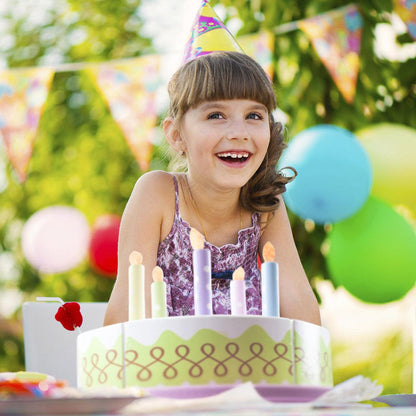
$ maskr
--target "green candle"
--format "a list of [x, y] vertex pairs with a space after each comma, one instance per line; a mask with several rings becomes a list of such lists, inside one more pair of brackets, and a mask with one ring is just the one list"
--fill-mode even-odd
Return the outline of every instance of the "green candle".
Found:
[[151, 285], [151, 300], [152, 318], [161, 318], [167, 316], [166, 291], [166, 285], [163, 279], [163, 273], [162, 269], [157, 265], [152, 271], [152, 275], [153, 281]]

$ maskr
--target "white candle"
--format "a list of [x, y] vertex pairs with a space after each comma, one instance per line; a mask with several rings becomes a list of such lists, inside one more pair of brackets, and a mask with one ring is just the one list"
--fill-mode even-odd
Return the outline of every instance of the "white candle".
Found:
[[166, 289], [166, 285], [163, 279], [163, 270], [157, 265], [152, 272], [152, 277], [153, 281], [151, 285], [151, 301], [152, 317], [157, 318], [166, 317], [167, 315]]
[[204, 242], [203, 237], [196, 229], [192, 228], [190, 234], [190, 238], [193, 251], [193, 262], [194, 284], [194, 293], [195, 315], [212, 315], [212, 299], [211, 276], [211, 254], [210, 250], [204, 248]]
[[233, 278], [230, 282], [230, 290], [231, 312], [232, 315], [246, 315], [246, 289], [244, 277], [245, 277], [245, 271], [241, 266], [233, 272]]
[[133, 251], [129, 257], [130, 266], [128, 271], [129, 277], [129, 320], [137, 320], [145, 318], [145, 288], [144, 284], [145, 276], [145, 269], [142, 263], [143, 259], [142, 254], [137, 251]]
[[267, 316], [280, 317], [279, 296], [279, 271], [278, 264], [274, 261], [275, 255], [275, 250], [273, 246], [270, 242], [267, 242], [263, 248], [263, 256], [264, 262], [261, 267], [261, 276], [262, 298], [262, 315]]

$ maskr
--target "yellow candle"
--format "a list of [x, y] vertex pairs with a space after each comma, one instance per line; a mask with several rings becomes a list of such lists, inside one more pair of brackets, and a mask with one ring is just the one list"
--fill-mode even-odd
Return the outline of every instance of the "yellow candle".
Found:
[[152, 275], [153, 281], [151, 285], [151, 301], [152, 317], [156, 318], [167, 317], [166, 289], [166, 285], [163, 279], [163, 273], [162, 269], [157, 265], [152, 271]]
[[133, 251], [129, 257], [130, 266], [128, 271], [129, 277], [129, 320], [137, 320], [145, 318], [145, 286], [144, 288], [145, 272], [144, 266], [142, 263], [143, 259], [142, 254], [137, 251]]

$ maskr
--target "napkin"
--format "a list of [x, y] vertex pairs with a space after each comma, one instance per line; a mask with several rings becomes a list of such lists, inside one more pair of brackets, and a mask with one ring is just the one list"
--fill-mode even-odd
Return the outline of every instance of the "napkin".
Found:
[[383, 386], [362, 375], [358, 375], [339, 384], [316, 399], [312, 402], [314, 407], [324, 407], [342, 405], [348, 403], [358, 403], [358, 402], [370, 400], [380, 395], [383, 389]]

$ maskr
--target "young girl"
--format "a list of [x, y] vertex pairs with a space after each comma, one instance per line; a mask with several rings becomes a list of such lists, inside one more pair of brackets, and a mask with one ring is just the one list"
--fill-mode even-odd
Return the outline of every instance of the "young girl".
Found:
[[213, 311], [218, 314], [230, 314], [229, 285], [232, 272], [242, 265], [245, 271], [247, 292], [247, 314], [261, 314], [260, 272], [258, 268], [257, 255], [268, 240], [274, 245], [280, 272], [280, 302], [281, 316], [320, 324], [319, 309], [297, 253], [285, 207], [281, 195], [290, 179], [276, 172], [276, 165], [284, 147], [281, 124], [273, 122], [272, 112], [276, 106], [272, 85], [262, 68], [248, 56], [237, 52], [217, 52], [194, 59], [182, 66], [173, 76], [169, 84], [170, 112], [163, 125], [167, 140], [176, 153], [186, 161], [186, 173], [151, 172], [139, 177], [123, 215], [119, 234], [118, 274], [105, 317], [105, 325], [128, 320], [128, 259], [131, 252], [136, 250], [142, 253], [146, 272], [146, 316], [150, 316], [150, 289], [152, 269], [158, 264], [163, 270], [167, 289], [168, 313], [172, 316], [194, 314], [192, 251], [189, 235], [191, 227], [195, 228], [205, 237], [205, 247], [211, 250]]

